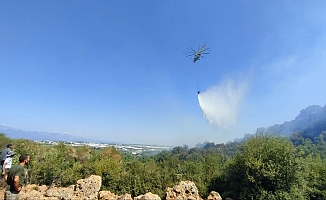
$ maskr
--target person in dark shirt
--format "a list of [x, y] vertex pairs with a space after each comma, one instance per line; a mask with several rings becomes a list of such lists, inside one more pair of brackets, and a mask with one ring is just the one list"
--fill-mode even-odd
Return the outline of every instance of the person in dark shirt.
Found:
[[5, 191], [5, 200], [18, 200], [20, 191], [21, 191], [23, 186], [25, 183], [25, 170], [24, 166], [29, 163], [30, 158], [28, 154], [24, 154], [19, 157], [19, 161], [20, 163], [15, 165], [10, 168], [7, 179], [7, 183], [8, 185]]

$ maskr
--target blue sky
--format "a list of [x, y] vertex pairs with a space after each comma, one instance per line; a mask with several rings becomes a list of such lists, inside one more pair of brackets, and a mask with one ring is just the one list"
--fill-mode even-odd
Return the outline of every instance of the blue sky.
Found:
[[[25, 1], [0, 1], [0, 123], [24, 130], [62, 133], [116, 142], [171, 145], [186, 145], [193, 146], [206, 141], [220, 143], [243, 137], [245, 133], [254, 133], [257, 128], [270, 126], [294, 119], [300, 111], [310, 105], [325, 106], [326, 92], [326, 22], [325, 1], [159, 1]], [[196, 49], [203, 44], [210, 48], [210, 54], [195, 63], [183, 53], [190, 47]], [[203, 91], [198, 97], [197, 90]]]

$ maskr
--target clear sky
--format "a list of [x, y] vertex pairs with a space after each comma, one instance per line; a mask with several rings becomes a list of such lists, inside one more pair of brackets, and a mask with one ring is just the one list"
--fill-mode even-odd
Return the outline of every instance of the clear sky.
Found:
[[[220, 143], [243, 137], [245, 133], [255, 133], [256, 129], [293, 120], [301, 110], [310, 105], [325, 106], [326, 100], [326, 1], [228, 1], [224, 0], [192, 1], [153, 0], [99, 1], [68, 1], [64, 0], [52, 1], [11, 1], [0, 1], [0, 123], [23, 130], [62, 133], [116, 142], [171, 145], [186, 145], [193, 146], [206, 141]], [[183, 54], [189, 46], [195, 49], [204, 44], [210, 48], [210, 53], [195, 63]], [[197, 90], [202, 91], [198, 97]]]

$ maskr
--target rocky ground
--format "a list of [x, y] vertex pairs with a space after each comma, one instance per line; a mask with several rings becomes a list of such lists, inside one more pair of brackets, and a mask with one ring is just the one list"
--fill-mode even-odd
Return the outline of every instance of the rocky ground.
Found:
[[[65, 188], [49, 187], [44, 185], [40, 186], [34, 184], [24, 186], [22, 191], [20, 194], [20, 200], [81, 200], [85, 199], [90, 200], [162, 200], [159, 196], [150, 192], [140, 196], [132, 198], [130, 194], [127, 194], [119, 196], [114, 194], [109, 191], [100, 191], [102, 181], [100, 176], [93, 175], [88, 178], [79, 180], [78, 180], [76, 184]], [[198, 189], [194, 183], [190, 181], [182, 181], [177, 185], [172, 188], [166, 188], [166, 200], [173, 200], [177, 199], [182, 200], [203, 200], [199, 195]], [[221, 196], [216, 192], [212, 191], [206, 200], [222, 200]], [[4, 192], [6, 185], [2, 178], [0, 181], [0, 200], [4, 198]]]

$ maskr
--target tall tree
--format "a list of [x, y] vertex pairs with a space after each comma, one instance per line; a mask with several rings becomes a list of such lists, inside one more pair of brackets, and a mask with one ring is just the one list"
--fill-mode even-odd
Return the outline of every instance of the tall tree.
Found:
[[240, 149], [240, 151], [228, 165], [224, 174], [225, 188], [225, 192], [233, 198], [238, 199], [305, 199], [304, 182], [300, 172], [302, 171], [299, 163], [296, 157], [296, 150], [290, 141], [280, 137], [275, 136], [258, 134], [249, 139]]

